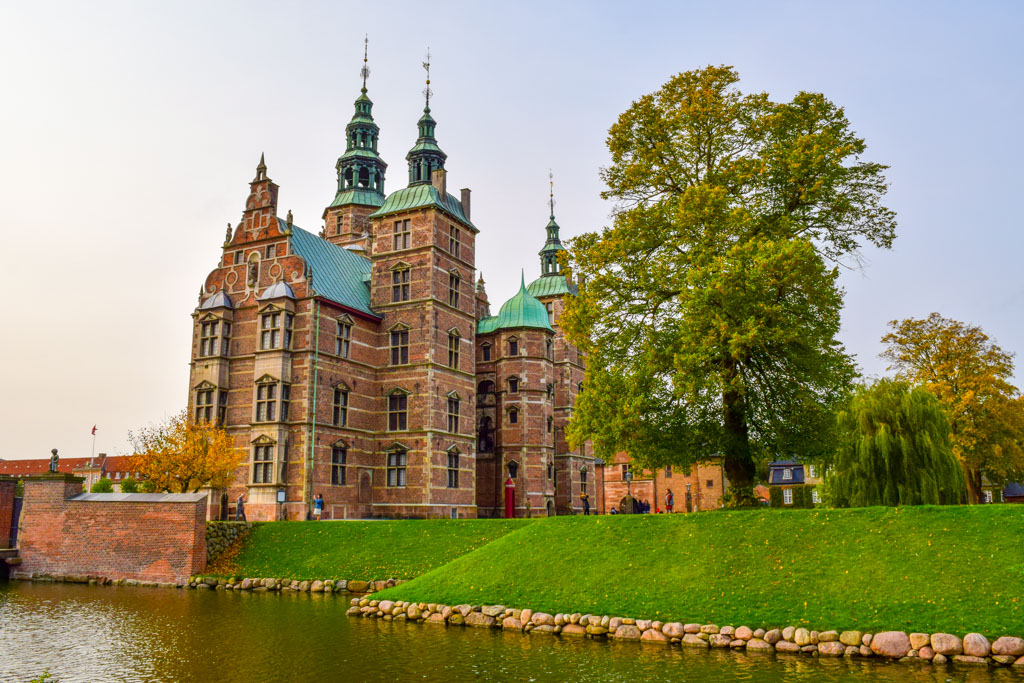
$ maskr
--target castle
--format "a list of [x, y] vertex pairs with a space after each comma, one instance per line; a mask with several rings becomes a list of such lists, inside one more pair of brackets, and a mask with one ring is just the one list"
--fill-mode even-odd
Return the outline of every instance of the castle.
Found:
[[557, 254], [563, 249], [552, 209], [540, 258], [540, 277], [526, 283], [492, 315], [482, 277], [478, 279], [474, 261], [480, 229], [471, 221], [470, 190], [462, 189], [458, 198], [448, 192], [444, 153], [436, 141], [428, 89], [415, 143], [408, 153], [408, 186], [385, 195], [386, 163], [377, 152], [379, 133], [367, 94], [364, 56], [363, 86], [346, 129], [346, 149], [337, 162], [337, 193], [323, 213], [324, 227], [315, 235], [278, 216], [278, 191], [261, 156], [240, 223], [228, 228], [219, 265], [206, 277], [195, 312], [188, 408], [192, 417], [221, 424], [248, 455], [228, 491], [221, 492], [222, 516], [241, 493], [249, 520], [306, 519], [315, 493], [324, 497], [324, 518], [411, 517], [489, 517], [505, 515], [506, 488], [514, 489], [515, 516], [582, 513], [584, 493], [591, 507], [600, 508], [603, 468], [587, 447], [571, 450], [564, 433], [584, 377], [584, 358], [562, 335], [557, 321], [574, 286], [559, 268]]

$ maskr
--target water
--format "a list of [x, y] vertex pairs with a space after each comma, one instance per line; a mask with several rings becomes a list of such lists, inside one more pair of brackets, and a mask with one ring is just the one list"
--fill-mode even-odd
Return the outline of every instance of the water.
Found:
[[675, 647], [552, 637], [345, 617], [348, 599], [319, 594], [201, 591], [0, 582], [0, 681], [27, 681], [47, 670], [58, 681], [215, 681], [219, 682], [388, 680], [459, 681], [781, 681], [967, 681], [983, 683], [1024, 680], [1008, 669], [942, 671], [926, 666], [910, 666], [865, 660], [821, 659], [799, 656], [748, 655], [722, 651], [692, 651]]

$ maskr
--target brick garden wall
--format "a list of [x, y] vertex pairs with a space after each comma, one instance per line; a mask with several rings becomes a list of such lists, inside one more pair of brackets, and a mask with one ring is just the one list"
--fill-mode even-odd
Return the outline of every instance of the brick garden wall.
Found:
[[189, 577], [205, 569], [206, 555], [205, 520], [205, 496], [201, 494], [175, 496], [168, 502], [153, 500], [161, 496], [149, 494], [130, 494], [130, 500], [97, 499], [96, 494], [77, 500], [72, 498], [81, 494], [82, 478], [58, 474], [26, 479], [20, 523], [19, 552], [22, 562], [18, 572], [25, 574], [78, 575], [168, 583], [186, 583]]

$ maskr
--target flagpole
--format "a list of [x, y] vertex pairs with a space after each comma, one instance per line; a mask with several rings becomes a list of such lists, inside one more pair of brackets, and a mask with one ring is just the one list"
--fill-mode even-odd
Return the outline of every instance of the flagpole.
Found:
[[92, 450], [90, 460], [91, 462], [95, 455], [95, 449], [96, 431], [94, 426], [92, 433]]

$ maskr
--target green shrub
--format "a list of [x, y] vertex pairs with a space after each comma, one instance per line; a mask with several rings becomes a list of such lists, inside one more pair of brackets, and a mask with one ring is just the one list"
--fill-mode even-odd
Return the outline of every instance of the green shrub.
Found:
[[783, 490], [779, 487], [770, 487], [769, 492], [769, 496], [770, 506], [773, 508], [780, 508], [784, 506], [783, 501]]
[[129, 476], [121, 481], [121, 492], [126, 493], [137, 493], [139, 489], [139, 483], [134, 477]]
[[813, 498], [813, 493], [815, 489], [815, 485], [805, 484], [802, 488], [804, 489], [803, 493], [804, 499], [804, 508], [814, 508], [815, 504]]
[[801, 485], [792, 487], [792, 506], [795, 508], [806, 508], [805, 487]]
[[113, 493], [113, 483], [109, 478], [103, 477], [93, 484], [90, 490], [91, 493]]

